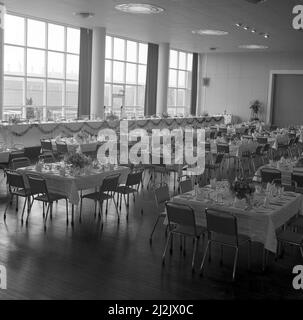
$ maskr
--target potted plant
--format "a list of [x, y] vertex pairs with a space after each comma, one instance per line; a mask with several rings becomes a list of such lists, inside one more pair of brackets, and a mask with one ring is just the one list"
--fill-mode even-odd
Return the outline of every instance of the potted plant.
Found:
[[251, 112], [251, 121], [258, 121], [259, 119], [260, 112], [261, 108], [261, 102], [257, 100], [256, 100], [252, 102], [250, 106]]

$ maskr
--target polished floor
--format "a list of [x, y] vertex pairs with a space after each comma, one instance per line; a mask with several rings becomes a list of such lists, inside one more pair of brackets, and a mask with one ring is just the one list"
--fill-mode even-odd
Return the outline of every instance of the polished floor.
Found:
[[[165, 228], [161, 223], [154, 236], [154, 240], [151, 247], [149, 241], [149, 235], [156, 217], [156, 209], [152, 194], [145, 189], [135, 204], [131, 201], [129, 222], [126, 221], [125, 210], [123, 206], [120, 225], [112, 205], [101, 229], [100, 220], [94, 218], [93, 202], [84, 201], [83, 222], [80, 224], [76, 213], [74, 228], [66, 226], [64, 201], [54, 208], [53, 219], [48, 222], [46, 234], [44, 231], [42, 217], [42, 208], [40, 204], [35, 204], [27, 227], [21, 225], [20, 216], [21, 212], [16, 213], [14, 205], [10, 208], [5, 224], [3, 220], [3, 213], [7, 199], [5, 186], [2, 182], [0, 204], [0, 264], [7, 267], [8, 286], [7, 290], [0, 290], [0, 299], [209, 299], [279, 299], [283, 298], [294, 299], [303, 298], [302, 292], [292, 289], [292, 267], [302, 262], [296, 248], [287, 248], [284, 258], [276, 261], [270, 255], [268, 268], [265, 272], [261, 272], [261, 257], [262, 247], [255, 243], [253, 247], [253, 262], [251, 271], [247, 270], [247, 251], [245, 246], [240, 251], [240, 259], [236, 282], [231, 284], [233, 251], [225, 248], [223, 268], [219, 263], [220, 248], [213, 250], [213, 261], [206, 265], [205, 277], [201, 278], [197, 272], [192, 274], [191, 267], [192, 242], [187, 240], [187, 249], [185, 257], [180, 252], [178, 238], [174, 243], [173, 256], [167, 255], [167, 264], [162, 268], [161, 257], [165, 242]], [[200, 243], [196, 264], [197, 271], [202, 257], [203, 249]], [[141, 216], [141, 208], [145, 210]]]

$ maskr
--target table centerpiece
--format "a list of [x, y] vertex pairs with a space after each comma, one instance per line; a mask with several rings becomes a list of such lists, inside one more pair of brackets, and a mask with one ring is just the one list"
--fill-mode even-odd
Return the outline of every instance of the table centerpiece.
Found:
[[252, 205], [252, 198], [255, 191], [255, 186], [250, 182], [246, 180], [242, 179], [243, 180], [236, 180], [230, 183], [230, 189], [232, 193], [235, 197], [235, 202], [238, 198], [238, 200], [243, 200], [244, 198], [246, 202], [248, 207], [251, 207]]

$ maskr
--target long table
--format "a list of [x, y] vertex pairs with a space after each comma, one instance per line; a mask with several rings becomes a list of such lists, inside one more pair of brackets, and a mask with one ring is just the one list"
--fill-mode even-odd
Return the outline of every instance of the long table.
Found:
[[[231, 203], [233, 199], [225, 199], [222, 204], [206, 199], [198, 199], [193, 192], [191, 192], [174, 197], [172, 201], [183, 204], [188, 205], [194, 209], [197, 225], [206, 226], [205, 208], [210, 208], [223, 210], [231, 213], [237, 216], [239, 233], [249, 236], [252, 241], [262, 243], [266, 249], [272, 252], [276, 252], [277, 246], [276, 230], [286, 223], [290, 219], [299, 212], [302, 212], [303, 196], [302, 194], [292, 193], [288, 193], [283, 196], [283, 198], [276, 200], [272, 200], [272, 204], [267, 208], [260, 207], [249, 210], [234, 207]], [[212, 192], [216, 192], [204, 187], [203, 193]]]
[[[70, 135], [71, 136], [82, 130], [92, 135], [96, 135], [102, 129], [112, 129], [116, 131], [120, 131], [120, 120], [111, 121], [103, 120], [86, 120], [88, 121], [58, 122], [23, 123], [17, 124], [12, 124], [4, 123], [0, 124], [0, 140], [9, 146], [13, 146], [15, 144], [22, 144], [26, 147], [36, 146], [40, 145], [40, 138], [55, 138], [60, 134]], [[175, 129], [181, 127], [191, 127], [196, 129], [217, 124], [223, 124], [225, 120], [223, 116], [211, 116], [207, 117], [170, 118], [155, 118], [133, 119], [127, 119], [128, 129], [131, 130], [138, 128], [143, 128], [147, 130], [168, 128], [169, 129]]]

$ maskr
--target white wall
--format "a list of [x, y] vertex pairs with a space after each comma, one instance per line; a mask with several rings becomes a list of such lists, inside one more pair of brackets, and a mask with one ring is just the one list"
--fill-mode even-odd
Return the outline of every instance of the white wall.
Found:
[[303, 70], [303, 53], [273, 53], [255, 52], [253, 53], [214, 53], [200, 56], [200, 60], [202, 64], [200, 70], [200, 77], [209, 77], [210, 81], [209, 86], [205, 88], [202, 87], [202, 83], [200, 80], [199, 101], [199, 113], [206, 111], [210, 114], [222, 113], [226, 111], [240, 117], [243, 121], [249, 119], [250, 115], [249, 105], [251, 101], [258, 99], [264, 104], [263, 117], [265, 121], [266, 113], [270, 71], [273, 70]]

